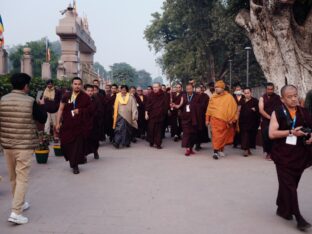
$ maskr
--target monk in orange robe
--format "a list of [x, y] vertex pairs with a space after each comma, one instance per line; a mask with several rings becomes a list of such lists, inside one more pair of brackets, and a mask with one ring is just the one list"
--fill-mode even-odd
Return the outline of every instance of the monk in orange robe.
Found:
[[206, 114], [206, 126], [210, 125], [212, 133], [212, 143], [214, 151], [213, 158], [217, 160], [221, 156], [225, 156], [224, 151], [225, 145], [232, 144], [234, 139], [235, 132], [235, 128], [238, 117], [238, 108], [237, 104], [232, 95], [225, 91], [225, 84], [222, 80], [215, 83], [215, 92], [212, 96], [209, 102]]

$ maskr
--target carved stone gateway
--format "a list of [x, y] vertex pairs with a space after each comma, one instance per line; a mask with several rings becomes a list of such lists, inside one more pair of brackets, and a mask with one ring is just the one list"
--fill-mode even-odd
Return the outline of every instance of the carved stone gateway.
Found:
[[60, 37], [61, 43], [61, 50], [62, 52], [57, 73], [57, 78], [61, 80], [68, 80], [75, 76], [79, 76], [86, 82], [91, 82], [92, 80], [97, 78], [97, 74], [93, 71], [93, 57], [96, 50], [95, 43], [91, 36], [89, 31], [88, 26], [87, 20], [79, 17], [76, 11], [73, 7], [69, 6], [65, 12], [65, 17], [60, 20], [59, 24], [56, 28], [56, 34]]

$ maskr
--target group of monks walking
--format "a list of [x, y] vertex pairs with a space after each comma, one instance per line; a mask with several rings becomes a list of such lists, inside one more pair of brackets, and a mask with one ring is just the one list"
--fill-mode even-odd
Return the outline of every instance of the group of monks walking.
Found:
[[262, 139], [267, 160], [274, 160], [276, 167], [279, 184], [277, 203], [278, 208], [276, 214], [287, 220], [291, 220], [294, 214], [298, 223], [298, 229], [305, 230], [312, 226], [304, 219], [299, 210], [297, 188], [303, 171], [312, 164], [310, 149], [312, 121], [311, 115], [299, 105], [297, 90], [294, 86], [285, 86], [282, 90], [282, 97], [274, 93], [274, 86], [271, 82], [266, 85], [266, 92], [259, 100], [252, 96], [252, 89], [247, 87], [243, 89], [237, 84], [233, 93], [229, 91], [223, 81], [218, 81], [207, 90], [203, 85], [195, 88], [192, 82], [188, 83], [184, 92], [180, 83], [173, 87], [168, 88], [157, 83], [148, 89], [148, 93], [144, 94], [141, 88], [113, 85], [106, 89], [106, 94], [101, 93], [97, 85], [86, 85], [82, 91], [82, 81], [75, 77], [72, 81], [72, 91], [65, 94], [62, 99], [58, 113], [56, 128], [59, 132], [63, 151], [75, 174], [79, 173], [78, 165], [86, 162], [86, 155], [93, 153], [95, 160], [99, 158], [98, 151], [99, 141], [104, 140], [107, 135], [116, 149], [123, 147], [130, 147], [131, 143], [136, 141], [137, 137], [146, 139], [151, 147], [162, 149], [162, 143], [166, 130], [170, 125], [171, 136], [174, 141], [182, 140], [182, 146], [185, 150], [185, 156], [190, 156], [201, 149], [201, 143], [212, 141], [213, 153], [212, 157], [217, 160], [225, 155], [224, 149], [226, 145], [233, 144], [234, 148], [241, 146], [244, 156], [247, 157], [252, 154], [251, 149], [256, 147], [256, 138], [261, 123]]
[[[182, 147], [185, 148], [185, 156], [189, 156], [202, 149], [201, 144], [212, 141], [213, 152], [212, 157], [217, 160], [225, 155], [224, 149], [226, 145], [232, 144], [236, 148], [239, 144], [244, 151], [243, 155], [246, 157], [252, 154], [251, 149], [256, 147], [256, 139], [260, 123], [260, 119], [262, 115], [263, 136], [268, 136], [268, 126], [266, 117], [270, 115], [276, 106], [281, 103], [274, 100], [281, 98], [273, 92], [269, 92], [272, 84], [268, 84], [266, 94], [258, 100], [252, 96], [252, 91], [249, 87], [242, 89], [238, 84], [232, 94], [222, 80], [209, 84], [208, 89], [202, 84], [195, 88], [193, 79], [188, 83], [184, 91], [181, 84], [170, 87], [156, 83], [151, 86], [145, 91], [140, 87], [129, 87], [125, 85], [106, 85], [105, 90], [100, 89], [98, 79], [92, 84], [83, 85], [82, 80], [77, 77], [72, 79], [71, 91], [64, 92], [60, 102], [57, 98], [59, 107], [55, 117], [55, 130], [54, 136], [59, 136], [65, 159], [69, 161], [74, 174], [79, 174], [78, 165], [86, 163], [88, 154], [94, 154], [94, 159], [99, 159], [98, 148], [101, 141], [108, 140], [117, 150], [121, 147], [129, 148], [138, 138], [147, 140], [150, 146], [162, 150], [162, 141], [167, 131], [175, 142], [181, 140]], [[265, 149], [267, 159], [271, 159], [269, 149]], [[53, 87], [48, 83], [45, 94]], [[264, 142], [269, 137], [263, 137]]]
[[30, 205], [24, 200], [33, 151], [37, 144], [36, 123], [45, 124], [45, 131], [51, 131], [49, 124], [54, 124], [53, 138], [60, 142], [65, 158], [75, 174], [79, 173], [79, 165], [87, 162], [86, 155], [93, 154], [95, 159], [99, 159], [98, 149], [100, 141], [109, 140], [117, 150], [121, 147], [130, 147], [138, 138], [146, 139], [151, 147], [162, 149], [162, 140], [169, 129], [174, 142], [182, 140], [182, 146], [185, 150], [185, 156], [190, 156], [201, 149], [201, 144], [212, 141], [213, 158], [217, 160], [224, 155], [225, 146], [231, 144], [236, 148], [240, 145], [245, 157], [252, 154], [251, 149], [256, 148], [256, 139], [259, 127], [261, 126], [262, 143], [267, 160], [274, 160], [279, 184], [276, 214], [285, 220], [292, 220], [294, 216], [297, 221], [297, 229], [304, 231], [312, 227], [303, 217], [299, 208], [297, 189], [304, 170], [312, 165], [312, 124], [310, 95], [306, 96], [307, 109], [300, 103], [297, 88], [291, 85], [285, 85], [281, 90], [281, 96], [275, 94], [274, 84], [268, 82], [265, 93], [258, 99], [252, 96], [251, 88], [242, 88], [237, 84], [232, 94], [223, 81], [209, 84], [207, 89], [202, 85], [195, 87], [193, 79], [188, 83], [184, 92], [180, 83], [168, 88], [157, 83], [147, 88], [146, 94], [141, 87], [106, 85], [105, 90], [101, 90], [96, 79], [93, 84], [84, 85], [79, 77], [72, 78], [71, 91], [61, 92], [55, 88], [52, 81], [47, 81], [47, 87], [37, 102], [28, 95], [31, 78], [26, 73], [12, 75], [11, 80], [13, 91], [0, 99], [0, 143], [3, 148], [9, 171], [13, 194], [12, 211], [8, 221], [22, 225], [29, 220], [21, 214], [23, 210], [29, 209]]

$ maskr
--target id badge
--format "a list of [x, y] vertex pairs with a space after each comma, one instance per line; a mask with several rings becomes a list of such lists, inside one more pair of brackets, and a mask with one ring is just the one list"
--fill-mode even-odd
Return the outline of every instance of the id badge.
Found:
[[293, 136], [288, 136], [286, 139], [286, 144], [291, 145], [296, 145], [297, 143], [297, 136], [291, 135]]
[[186, 112], [190, 112], [190, 105], [186, 105]]

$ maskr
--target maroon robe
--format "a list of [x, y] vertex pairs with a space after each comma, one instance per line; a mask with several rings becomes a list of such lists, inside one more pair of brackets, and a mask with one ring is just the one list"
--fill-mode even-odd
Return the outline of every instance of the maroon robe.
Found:
[[139, 95], [137, 94], [134, 95], [134, 96], [137, 102], [138, 112], [138, 137], [145, 136], [147, 127], [147, 123], [145, 117], [145, 108], [147, 100], [147, 98], [144, 94], [143, 97], [143, 102], [141, 99]]
[[[181, 122], [181, 118], [180, 113], [181, 111], [174, 108], [175, 109], [170, 109], [171, 114], [170, 118], [171, 132], [171, 137], [176, 137], [174, 136], [180, 137], [181, 135], [182, 129]], [[172, 93], [172, 102], [173, 104], [180, 105], [182, 96], [182, 93]]]
[[87, 155], [91, 153], [96, 153], [98, 150], [99, 146], [99, 142], [103, 136], [102, 129], [103, 129], [104, 121], [104, 110], [102, 100], [103, 95], [97, 94], [91, 98], [91, 103], [88, 110], [89, 112], [88, 126], [90, 133], [86, 141], [85, 155]]
[[99, 100], [100, 100], [101, 106], [100, 108], [102, 112], [102, 119], [99, 121], [101, 121], [100, 128], [101, 126], [100, 135], [100, 141], [105, 141], [106, 139], [106, 119], [107, 105], [107, 101], [106, 96], [100, 95], [96, 95]]
[[164, 92], [166, 102], [167, 112], [166, 110], [165, 117], [163, 122], [162, 131], [162, 138], [165, 138], [166, 129], [167, 129], [170, 123], [170, 117], [168, 112], [170, 103], [170, 94], [166, 92]]
[[[235, 131], [235, 134], [233, 144], [234, 148], [235, 148], [239, 145], [241, 145], [241, 135], [240, 131]], [[245, 101], [245, 97], [243, 94], [240, 99], [241, 100], [238, 100], [237, 95], [234, 94], [233, 96], [238, 106], [239, 107], [243, 106], [242, 105]]]
[[[198, 134], [203, 128], [202, 122], [201, 119], [201, 102], [200, 97], [198, 94], [194, 93], [193, 94], [192, 98], [188, 99], [188, 95], [186, 94], [183, 95], [183, 104], [181, 108], [181, 119], [183, 132], [182, 143], [182, 147], [187, 148], [191, 148], [195, 145], [194, 144], [198, 142]], [[190, 110], [188, 113], [187, 109], [188, 105]]]
[[[65, 105], [63, 112], [62, 121], [62, 125], [60, 131], [61, 147], [64, 154], [65, 159], [70, 162], [70, 167], [75, 167], [85, 162], [85, 146], [84, 142], [89, 135], [90, 131], [88, 123], [89, 119], [89, 113], [88, 109], [91, 103], [90, 97], [82, 91], [78, 94], [75, 103], [69, 103], [70, 97], [71, 99], [72, 92], [67, 93], [63, 96], [62, 101]], [[79, 114], [72, 116], [72, 110], [77, 109], [79, 110]]]
[[260, 122], [259, 106], [259, 102], [257, 98], [252, 97], [247, 103], [245, 98], [243, 103], [242, 101], [239, 120], [239, 124], [241, 139], [241, 146], [243, 150], [248, 150], [256, 147], [256, 137], [257, 135]]
[[[269, 96], [265, 94], [263, 96], [264, 110], [267, 114], [271, 116], [271, 115], [275, 109], [282, 105], [282, 103], [279, 95], [278, 95], [274, 93], [270, 96]], [[262, 115], [261, 117], [261, 131], [263, 143], [263, 149], [266, 153], [270, 154], [272, 147], [272, 142], [269, 140], [268, 135], [268, 131], [270, 120], [265, 118]]]
[[164, 125], [164, 121], [167, 114], [168, 108], [168, 103], [166, 94], [161, 90], [157, 93], [152, 92], [147, 99], [146, 110], [148, 114], [149, 118], [148, 121], [147, 140], [149, 141], [150, 145], [152, 145], [156, 144], [157, 146], [161, 146], [162, 140], [162, 130]]
[[[283, 217], [287, 217], [291, 215], [300, 216], [297, 191], [298, 185], [303, 172], [307, 167], [311, 166], [311, 146], [305, 146], [303, 138], [299, 137], [296, 145], [292, 145], [286, 144], [286, 138], [282, 138], [273, 140], [273, 144], [271, 156], [276, 166], [277, 174], [279, 183], [279, 187], [277, 201], [278, 211]], [[300, 126], [312, 128], [312, 120], [310, 115], [306, 109], [297, 106], [296, 123], [295, 127]], [[286, 119], [291, 119], [288, 109], [284, 108], [288, 116], [287, 118], [283, 108], [279, 107], [276, 111], [276, 115], [279, 126], [279, 130], [291, 130], [291, 122]]]
[[105, 122], [106, 134], [109, 136], [110, 140], [111, 141], [112, 141], [114, 133], [113, 126], [113, 121], [114, 105], [116, 97], [116, 94], [114, 94], [110, 96], [106, 96], [106, 107], [105, 118]]
[[201, 129], [198, 133], [198, 137], [197, 141], [198, 147], [201, 143], [205, 143], [209, 142], [208, 128], [207, 128], [205, 124], [206, 118], [206, 113], [209, 101], [209, 97], [207, 94], [203, 93], [202, 93], [200, 94], [199, 95], [199, 99], [200, 107], [199, 105], [200, 111], [200, 120], [202, 128]]

